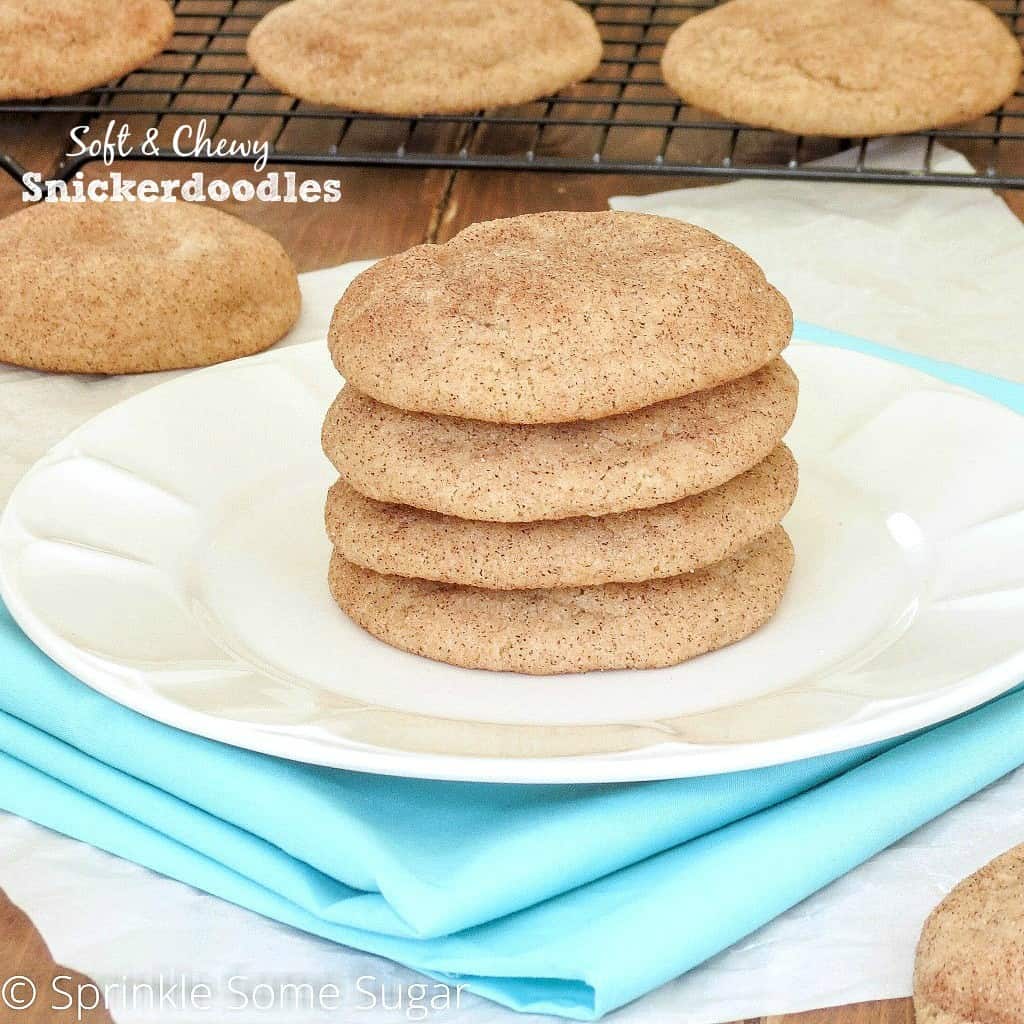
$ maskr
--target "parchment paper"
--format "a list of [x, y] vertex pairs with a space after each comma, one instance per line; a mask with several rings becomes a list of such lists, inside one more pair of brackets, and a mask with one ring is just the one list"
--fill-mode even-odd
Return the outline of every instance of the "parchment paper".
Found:
[[[903, 186], [749, 180], [716, 187], [686, 189], [643, 197], [613, 197], [612, 207], [677, 217], [707, 228], [747, 250], [789, 299], [799, 319], [1011, 379], [1024, 381], [1024, 227], [992, 190], [970, 187]], [[905, 169], [921, 166], [925, 140], [883, 139], [869, 144], [869, 165]], [[964, 156], [936, 145], [931, 158], [935, 171], [973, 172]], [[855, 165], [857, 152], [849, 150], [817, 163]]]

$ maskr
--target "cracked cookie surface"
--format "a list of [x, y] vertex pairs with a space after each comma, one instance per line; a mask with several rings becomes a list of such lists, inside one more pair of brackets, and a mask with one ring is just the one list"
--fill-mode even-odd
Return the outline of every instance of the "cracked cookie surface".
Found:
[[507, 423], [551, 423], [611, 416], [713, 387], [755, 371], [777, 356], [791, 339], [793, 317], [788, 304], [747, 254], [700, 227], [658, 216], [609, 211], [596, 213], [543, 213], [474, 224], [443, 245], [420, 245], [375, 264], [352, 282], [336, 308], [328, 340], [338, 370], [360, 391], [382, 402], [413, 411]]
[[161, 52], [174, 34], [174, 16], [167, 0], [62, 0], [58, 3], [29, 3], [24, 0], [0, 0], [0, 99], [31, 99], [70, 95], [109, 82], [139, 67]]
[[283, 92], [308, 101], [362, 111], [400, 115], [460, 113], [530, 101], [590, 76], [601, 60], [602, 45], [597, 28], [587, 12], [569, 0], [390, 0], [386, 3], [363, 0], [294, 0], [272, 10], [251, 32], [246, 49], [261, 76]]
[[742, 123], [796, 133], [835, 136], [871, 136], [962, 124], [987, 114], [1012, 95], [1021, 78], [1022, 47], [1004, 22], [984, 4], [971, 0], [803, 0], [731, 0], [685, 21], [671, 36], [661, 57], [665, 83], [692, 105]]
[[603, 515], [664, 504], [720, 485], [764, 460], [783, 438], [795, 415], [798, 391], [796, 376], [781, 358], [754, 373], [721, 386], [617, 416], [568, 423], [524, 425], [495, 423], [404, 411], [373, 400], [346, 385], [327, 413], [322, 438], [325, 453], [351, 488], [379, 501], [408, 505], [462, 518], [517, 522]]

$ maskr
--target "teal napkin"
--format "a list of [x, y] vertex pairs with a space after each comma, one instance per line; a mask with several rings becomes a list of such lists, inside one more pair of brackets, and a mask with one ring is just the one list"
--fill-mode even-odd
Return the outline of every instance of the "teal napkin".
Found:
[[[1024, 763], [1024, 689], [911, 738], [767, 769], [695, 779], [628, 785], [574, 786], [503, 786], [396, 779], [301, 765], [215, 743], [150, 721], [86, 688], [37, 651], [0, 607], [0, 807], [287, 924], [394, 960], [515, 1008], [587, 1020], [622, 1005], [706, 960], [867, 858]], [[913, 365], [1024, 411], [1024, 387], [800, 324], [796, 335]]]

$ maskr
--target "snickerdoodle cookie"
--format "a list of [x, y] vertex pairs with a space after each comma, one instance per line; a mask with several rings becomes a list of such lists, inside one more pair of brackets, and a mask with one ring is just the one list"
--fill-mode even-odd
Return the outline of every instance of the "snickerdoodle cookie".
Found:
[[914, 979], [914, 1003], [918, 1024], [1024, 1024], [1024, 846], [1019, 846], [996, 859], [956, 887], [930, 915], [923, 929], [917, 952]]
[[783, 359], [775, 359], [762, 369], [727, 384], [622, 415], [570, 423], [524, 425], [495, 423], [403, 411], [368, 398], [347, 384], [326, 414], [322, 439], [325, 452], [349, 486], [378, 501], [405, 504], [463, 518], [515, 522], [605, 515], [667, 503], [720, 485], [766, 458], [787, 432], [796, 412], [798, 383]]
[[329, 582], [334, 599], [349, 616], [375, 636], [399, 648], [459, 666], [534, 674], [554, 674], [618, 668], [646, 668], [667, 666], [735, 642], [761, 627], [776, 611], [793, 565], [793, 549], [783, 529], [778, 527], [734, 555], [695, 572], [665, 579], [584, 587], [517, 590], [482, 589], [381, 574], [351, 564], [336, 552], [330, 565]]
[[600, 63], [602, 44], [593, 18], [570, 0], [380, 0], [294, 0], [272, 10], [250, 33], [247, 50], [261, 76], [284, 93], [312, 102], [377, 113], [403, 115], [458, 113], [531, 101], [589, 76]]
[[0, 360], [36, 369], [63, 372], [112, 374], [144, 372], [205, 365], [253, 353], [269, 347], [286, 333], [298, 315], [300, 300], [297, 275], [286, 253], [273, 237], [225, 213], [192, 203], [59, 203], [41, 203], [0, 221], [0, 274], [5, 299], [0, 306]]
[[325, 517], [329, 539], [344, 558], [374, 572], [496, 589], [518, 589], [584, 586], [614, 582], [633, 582], [682, 575], [729, 556], [778, 525], [788, 510], [797, 492], [797, 467], [787, 447], [779, 446], [764, 462], [716, 488], [666, 505], [600, 517], [582, 517], [526, 523], [471, 521], [365, 498], [340, 479], [328, 495]]
[[174, 33], [174, 17], [167, 0], [61, 0], [57, 3], [34, 3], [23, 0], [0, 0], [0, 99], [29, 99], [70, 95], [111, 81], [141, 66], [164, 49]]
[[776, 357], [791, 339], [791, 308], [749, 256], [702, 228], [668, 218], [621, 212], [579, 213], [559, 212], [523, 216], [471, 225], [446, 244], [418, 246], [377, 263], [354, 280], [336, 307], [328, 341], [337, 368], [356, 389], [381, 402], [413, 411], [508, 423], [549, 423], [606, 417], [713, 387], [755, 371]]
[[744, 123], [804, 134], [839, 136], [871, 136], [958, 124], [976, 119], [1001, 105], [1016, 89], [1022, 70], [1022, 48], [1009, 29], [989, 7], [972, 0], [756, 0], [731, 0], [685, 21], [671, 36], [662, 55], [664, 81], [690, 104]]

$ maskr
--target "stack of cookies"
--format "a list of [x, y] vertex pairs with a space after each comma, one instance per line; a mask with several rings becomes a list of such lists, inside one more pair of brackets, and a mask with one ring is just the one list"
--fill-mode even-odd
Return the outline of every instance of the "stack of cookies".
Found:
[[794, 561], [790, 541], [779, 524], [795, 496], [798, 471], [782, 440], [796, 412], [797, 381], [779, 355], [792, 334], [791, 308], [744, 253], [701, 228], [658, 217], [611, 212], [539, 214], [473, 225], [444, 245], [422, 245], [376, 264], [353, 282], [335, 309], [329, 340], [334, 362], [347, 381], [325, 418], [322, 446], [341, 476], [328, 495], [325, 522], [334, 550], [328, 577], [334, 599], [355, 622], [394, 646], [454, 665], [537, 674], [671, 665], [738, 640], [764, 624], [776, 611]]

